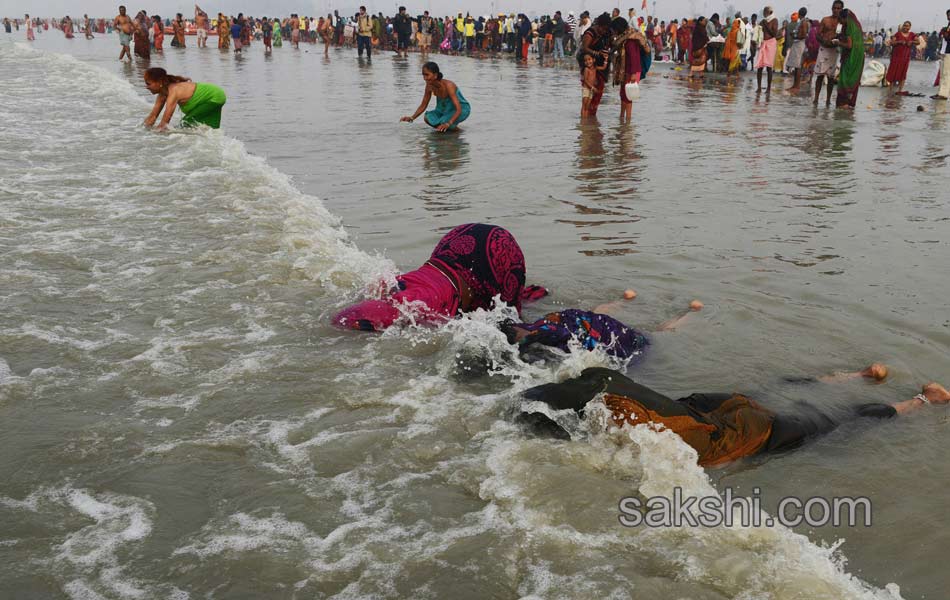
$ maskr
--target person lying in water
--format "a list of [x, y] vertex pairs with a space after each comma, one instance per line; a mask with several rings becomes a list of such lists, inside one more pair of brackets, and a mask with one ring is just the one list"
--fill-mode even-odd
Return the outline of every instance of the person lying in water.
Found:
[[[402, 116], [401, 122], [412, 122], [425, 111], [425, 123], [441, 132], [458, 129], [458, 124], [467, 119], [471, 111], [471, 107], [454, 82], [444, 79], [438, 65], [434, 62], [426, 62], [422, 68], [422, 75], [426, 85], [423, 98], [417, 110], [410, 116]], [[430, 111], [426, 111], [433, 95], [437, 98], [436, 108]]]
[[495, 296], [499, 296], [504, 304], [514, 307], [520, 316], [523, 298], [529, 300], [545, 296], [548, 292], [539, 286], [525, 286], [525, 261], [523, 253], [512, 234], [501, 227], [485, 224], [464, 224], [454, 228], [439, 241], [430, 257], [420, 268], [397, 277], [397, 285], [384, 299], [364, 301], [346, 308], [332, 318], [333, 324], [340, 327], [365, 331], [381, 331], [393, 325], [406, 310], [410, 311], [417, 322], [435, 322], [447, 320], [461, 313], [493, 308]]
[[179, 107], [184, 115], [181, 122], [182, 127], [191, 127], [203, 124], [215, 129], [220, 127], [222, 108], [226, 102], [226, 95], [222, 89], [212, 84], [194, 82], [185, 77], [168, 74], [163, 68], [148, 68], [144, 75], [145, 86], [156, 98], [152, 110], [143, 123], [147, 127], [152, 127], [164, 109], [161, 121], [157, 128], [160, 132], [165, 130], [173, 117], [176, 107]]
[[[583, 416], [586, 405], [600, 394], [615, 426], [654, 423], [672, 431], [696, 451], [700, 466], [718, 466], [744, 457], [793, 449], [813, 437], [830, 432], [844, 422], [864, 417], [883, 419], [906, 414], [929, 404], [944, 405], [950, 402], [950, 392], [936, 382], [924, 385], [920, 394], [893, 404], [860, 404], [835, 415], [812, 406], [797, 414], [779, 414], [740, 394], [698, 393], [675, 400], [637, 383], [617, 371], [601, 368], [588, 368], [579, 376], [561, 383], [546, 384], [524, 391], [525, 400], [544, 402], [556, 410], [571, 409]], [[535, 434], [569, 440], [569, 433], [542, 412], [522, 412], [517, 420]], [[874, 365], [857, 373], [861, 376], [875, 379], [887, 370], [883, 365]]]
[[[565, 352], [569, 352], [571, 340], [575, 340], [586, 350], [602, 349], [609, 355], [624, 359], [640, 355], [651, 342], [645, 333], [627, 325], [606, 313], [614, 307], [612, 303], [597, 306], [594, 311], [572, 309], [550, 313], [532, 323], [520, 323], [508, 322], [500, 325], [510, 344], [517, 344], [522, 354], [539, 345], [557, 348]], [[690, 313], [702, 309], [702, 303], [694, 299], [687, 312], [660, 325], [655, 331], [671, 331], [683, 322]]]

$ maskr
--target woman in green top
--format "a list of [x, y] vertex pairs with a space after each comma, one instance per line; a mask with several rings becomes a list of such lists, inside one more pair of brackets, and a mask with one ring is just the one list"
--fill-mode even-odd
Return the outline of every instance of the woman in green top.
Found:
[[280, 18], [275, 18], [273, 22], [272, 28], [273, 44], [274, 47], [282, 47], [282, 36]]
[[401, 121], [411, 122], [426, 110], [433, 95], [437, 98], [436, 109], [425, 112], [425, 122], [438, 131], [457, 130], [458, 124], [467, 119], [471, 111], [471, 107], [454, 82], [444, 79], [437, 64], [433, 62], [426, 62], [422, 68], [422, 73], [426, 86], [423, 100], [413, 115], [401, 117]]
[[149, 68], [144, 75], [146, 88], [157, 97], [152, 110], [143, 123], [147, 127], [152, 127], [164, 107], [164, 113], [157, 130], [165, 130], [170, 122], [176, 107], [179, 106], [184, 115], [181, 122], [182, 127], [193, 127], [203, 124], [215, 129], [220, 127], [222, 108], [226, 102], [226, 95], [222, 89], [212, 84], [192, 82], [189, 78], [168, 74], [163, 68]]

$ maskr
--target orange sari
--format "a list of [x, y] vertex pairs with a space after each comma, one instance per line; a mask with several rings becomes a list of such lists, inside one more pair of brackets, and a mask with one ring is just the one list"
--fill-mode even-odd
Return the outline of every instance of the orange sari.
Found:
[[728, 61], [730, 73], [737, 72], [741, 64], [740, 55], [737, 38], [741, 26], [734, 23], [730, 29], [724, 48], [722, 55], [724, 59]]

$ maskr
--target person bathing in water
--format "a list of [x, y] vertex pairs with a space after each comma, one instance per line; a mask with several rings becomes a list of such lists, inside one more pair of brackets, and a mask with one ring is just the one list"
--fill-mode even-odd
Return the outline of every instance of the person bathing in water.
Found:
[[182, 127], [191, 127], [203, 124], [215, 129], [220, 127], [222, 108], [226, 102], [226, 95], [222, 89], [212, 84], [194, 82], [185, 77], [168, 74], [163, 68], [148, 68], [144, 75], [146, 88], [157, 97], [152, 110], [143, 123], [147, 127], [153, 127], [164, 107], [164, 113], [157, 129], [161, 131], [166, 129], [177, 107], [179, 107], [184, 115], [181, 122]]
[[[624, 359], [640, 356], [650, 343], [649, 337], [643, 332], [629, 326], [608, 314], [619, 304], [612, 302], [597, 306], [593, 311], [570, 309], [550, 313], [532, 323], [520, 323], [506, 322], [500, 326], [509, 343], [518, 345], [520, 353], [525, 354], [539, 345], [557, 348], [565, 352], [570, 351], [570, 342], [575, 339], [581, 348], [592, 351], [596, 348], [600, 348], [609, 355]], [[686, 320], [690, 313], [702, 309], [703, 303], [693, 299], [687, 312], [658, 326], [656, 332], [672, 331]]]
[[[700, 466], [718, 466], [744, 457], [793, 449], [813, 437], [831, 432], [844, 422], [865, 417], [882, 419], [910, 413], [926, 405], [945, 405], [950, 403], [950, 392], [936, 382], [924, 385], [920, 394], [899, 402], [862, 404], [833, 413], [809, 405], [794, 414], [782, 414], [764, 407], [744, 395], [735, 393], [697, 393], [675, 400], [637, 383], [617, 371], [601, 368], [589, 368], [578, 377], [559, 383], [546, 384], [524, 391], [524, 400], [544, 402], [556, 410], [571, 409], [583, 416], [587, 404], [601, 394], [612, 424], [618, 426], [652, 423], [670, 430], [696, 451]], [[542, 412], [522, 412], [516, 420], [534, 434], [569, 440], [569, 433]], [[886, 366], [877, 363], [861, 371], [822, 377], [818, 381], [831, 382], [860, 377], [880, 381], [887, 375]]]
[[[414, 113], [410, 116], [402, 116], [401, 122], [412, 122], [425, 111], [425, 122], [440, 132], [451, 130], [458, 130], [458, 124], [467, 119], [471, 111], [470, 105], [454, 82], [444, 79], [436, 62], [425, 62], [422, 68], [422, 75], [426, 85], [422, 102]], [[437, 99], [436, 109], [430, 111], [426, 111], [433, 94]]]
[[492, 308], [497, 295], [505, 305], [514, 307], [520, 315], [522, 300], [542, 297], [548, 292], [537, 286], [525, 286], [525, 261], [522, 251], [511, 233], [501, 227], [485, 224], [464, 224], [454, 228], [439, 241], [430, 257], [420, 268], [397, 277], [397, 285], [382, 299], [364, 301], [346, 308], [333, 317], [333, 324], [340, 327], [365, 331], [381, 331], [393, 325], [406, 310], [412, 313], [417, 322], [438, 322], [448, 320], [461, 313]]

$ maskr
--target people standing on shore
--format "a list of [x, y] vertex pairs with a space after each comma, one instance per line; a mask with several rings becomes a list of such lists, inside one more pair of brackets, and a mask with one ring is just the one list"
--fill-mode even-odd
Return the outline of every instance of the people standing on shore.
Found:
[[891, 37], [890, 42], [892, 50], [890, 62], [885, 78], [891, 87], [891, 93], [902, 94], [907, 75], [912, 52], [916, 41], [916, 36], [911, 30], [912, 25], [910, 21], [905, 21], [902, 25], [900, 30]]
[[363, 53], [365, 48], [368, 61], [371, 61], [373, 24], [372, 19], [369, 14], [367, 14], [365, 6], [360, 6], [357, 17], [356, 30], [358, 58], [362, 58]]
[[775, 63], [777, 50], [778, 20], [774, 15], [772, 7], [768, 6], [763, 10], [763, 18], [760, 25], [761, 25], [763, 35], [761, 45], [758, 50], [758, 57], [755, 65], [757, 72], [757, 82], [758, 84], [757, 93], [761, 93], [762, 89], [762, 79], [763, 69], [767, 69], [767, 82], [766, 95], [770, 94], [773, 77], [773, 70]]
[[845, 4], [842, 0], [834, 0], [832, 7], [832, 14], [823, 18], [819, 24], [818, 37], [819, 47], [817, 60], [814, 70], [815, 80], [814, 105], [818, 104], [824, 80], [827, 78], [826, 106], [830, 106], [832, 92], [836, 83], [838, 67], [839, 51], [836, 42], [838, 22], [838, 17]]
[[628, 95], [627, 90], [628, 85], [638, 88], [641, 77], [645, 75], [652, 59], [650, 45], [643, 33], [635, 26], [631, 26], [623, 17], [612, 20], [611, 27], [614, 37], [614, 63], [613, 84], [620, 87], [620, 100], [621, 104], [620, 117], [621, 122], [630, 122], [632, 115], [633, 98]]
[[834, 42], [841, 50], [841, 65], [837, 89], [836, 108], [855, 108], [864, 66], [864, 35], [860, 24], [852, 10], [844, 8], [839, 14], [838, 20], [842, 27], [841, 32]]
[[940, 33], [940, 37], [941, 43], [944, 47], [939, 76], [940, 85], [938, 93], [931, 97], [934, 99], [941, 100], [946, 100], [950, 99], [950, 9], [946, 14], [948, 22], [947, 26], [942, 29]]
[[[801, 85], [803, 61], [806, 48], [806, 43], [810, 30], [810, 22], [807, 18], [807, 7], [801, 7], [798, 12], [799, 24], [795, 31], [794, 40], [788, 53], [786, 64], [786, 68], [792, 70], [794, 74], [794, 79], [793, 86], [788, 90], [790, 94], [798, 94]], [[785, 43], [790, 43], [791, 39]]]
[[589, 116], [596, 116], [608, 76], [608, 60], [610, 48], [610, 27], [611, 19], [607, 13], [602, 13], [595, 20], [592, 26], [587, 29], [581, 39], [578, 53], [589, 53], [594, 56], [596, 67], [602, 67], [597, 69], [598, 84], [597, 89], [593, 92], [589, 105]]
[[702, 80], [708, 59], [708, 49], [709, 39], [707, 25], [707, 20], [704, 16], [700, 16], [693, 25], [690, 46], [690, 69], [688, 78], [692, 79], [694, 74], [698, 74]]
[[744, 24], [740, 18], [736, 17], [727, 27], [726, 42], [723, 51], [722, 57], [726, 64], [726, 77], [727, 81], [734, 75], [738, 81], [741, 62], [740, 50], [744, 41]]

